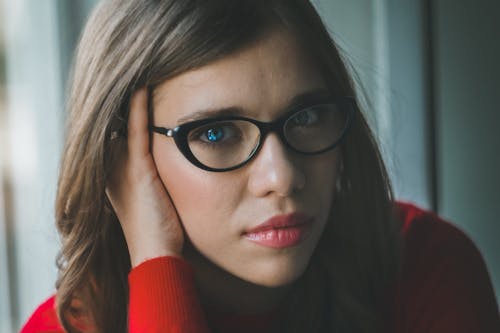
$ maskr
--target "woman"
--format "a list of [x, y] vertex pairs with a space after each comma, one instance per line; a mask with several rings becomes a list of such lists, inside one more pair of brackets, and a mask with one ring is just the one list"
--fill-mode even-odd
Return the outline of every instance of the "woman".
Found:
[[[439, 332], [492, 332], [499, 327], [498, 310], [484, 263], [472, 243], [454, 227], [413, 206], [394, 203], [384, 166], [372, 135], [357, 105], [352, 81], [334, 44], [308, 0], [179, 1], [113, 0], [100, 3], [90, 18], [78, 48], [69, 107], [71, 112], [57, 195], [56, 218], [62, 241], [56, 297], [43, 304], [26, 324], [22, 332], [61, 331], [76, 332]], [[449, 263], [458, 252], [461, 260]], [[424, 256], [434, 253], [433, 261]]]

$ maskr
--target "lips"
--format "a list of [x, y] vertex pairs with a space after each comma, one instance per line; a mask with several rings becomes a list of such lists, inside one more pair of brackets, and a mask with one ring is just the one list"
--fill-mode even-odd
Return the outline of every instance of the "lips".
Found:
[[297, 245], [303, 241], [310, 232], [312, 221], [304, 214], [296, 211], [295, 213], [275, 216], [254, 228], [247, 230], [243, 236], [250, 241], [263, 246], [274, 248], [284, 248]]

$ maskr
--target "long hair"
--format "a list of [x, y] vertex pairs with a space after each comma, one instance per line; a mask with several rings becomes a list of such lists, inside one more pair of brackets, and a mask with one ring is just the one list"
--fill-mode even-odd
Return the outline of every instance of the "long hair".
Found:
[[[58, 257], [57, 308], [59, 317], [67, 332], [77, 332], [66, 317], [71, 310], [71, 302], [76, 296], [84, 303], [99, 332], [127, 332], [128, 276], [130, 261], [125, 240], [118, 220], [105, 196], [105, 186], [114, 160], [124, 140], [112, 140], [112, 133], [126, 130], [130, 97], [143, 86], [153, 91], [162, 82], [191, 69], [197, 68], [224, 57], [258, 40], [278, 27], [288, 30], [322, 73], [332, 94], [355, 97], [354, 85], [338, 49], [309, 0], [110, 0], [99, 3], [89, 19], [77, 49], [68, 106], [70, 112], [56, 200], [56, 223], [63, 243]], [[291, 295], [287, 332], [377, 332], [383, 330], [386, 314], [381, 311], [390, 301], [390, 289], [399, 265], [400, 246], [397, 221], [393, 217], [391, 187], [377, 146], [361, 111], [356, 109], [354, 123], [342, 147], [342, 164], [337, 195], [332, 205], [330, 219], [308, 267]]]

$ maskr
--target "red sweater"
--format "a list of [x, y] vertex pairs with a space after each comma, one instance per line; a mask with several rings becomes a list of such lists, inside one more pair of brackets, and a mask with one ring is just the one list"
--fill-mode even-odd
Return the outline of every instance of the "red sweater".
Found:
[[[455, 227], [435, 215], [408, 204], [400, 204], [401, 216], [404, 222], [403, 235], [405, 242], [405, 263], [396, 290], [393, 306], [393, 328], [395, 333], [477, 333], [500, 333], [500, 317], [491, 282], [484, 262], [478, 250], [467, 236]], [[272, 314], [256, 316], [224, 316], [211, 313], [205, 314], [196, 296], [193, 270], [185, 261], [171, 257], [160, 257], [143, 263], [132, 270], [129, 275], [130, 296], [129, 305], [129, 333], [158, 333], [162, 332], [183, 333], [204, 333], [210, 331], [207, 318], [211, 328], [219, 332], [272, 332], [276, 316]], [[20, 333], [63, 333], [54, 310], [54, 296], [41, 304], [22, 329]], [[84, 332], [93, 332], [91, 323], [85, 322], [84, 318], [68, 318]]]

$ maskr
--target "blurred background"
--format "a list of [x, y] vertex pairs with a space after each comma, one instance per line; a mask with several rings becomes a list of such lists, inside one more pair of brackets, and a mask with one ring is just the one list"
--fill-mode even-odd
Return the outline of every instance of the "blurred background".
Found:
[[[378, 136], [392, 179], [397, 197], [435, 211], [464, 230], [478, 246], [485, 259], [499, 299], [500, 283], [500, 110], [500, 2], [491, 0], [315, 0], [315, 4], [358, 75], [367, 97], [366, 102], [369, 119]], [[53, 210], [58, 168], [64, 135], [66, 82], [75, 45], [83, 25], [96, 0], [0, 0], [0, 332], [16, 332], [38, 304], [53, 293], [56, 275], [55, 258], [59, 244], [54, 225]]]

